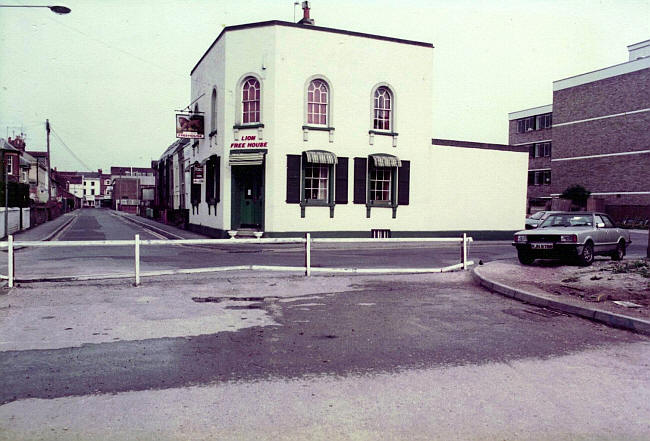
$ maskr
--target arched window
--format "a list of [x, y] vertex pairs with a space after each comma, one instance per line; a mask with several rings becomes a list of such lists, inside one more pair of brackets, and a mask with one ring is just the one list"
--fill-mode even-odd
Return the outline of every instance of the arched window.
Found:
[[328, 86], [326, 82], [320, 79], [316, 79], [310, 82], [307, 93], [307, 124], [323, 125], [326, 126], [329, 122], [328, 114], [329, 94]]
[[211, 135], [215, 133], [217, 129], [217, 94], [216, 89], [213, 89], [212, 93], [211, 102], [210, 129], [210, 133]]
[[373, 128], [379, 130], [392, 130], [392, 95], [390, 91], [387, 87], [378, 87], [374, 94], [374, 103]]
[[244, 81], [242, 87], [242, 124], [256, 123], [260, 123], [260, 83], [255, 77], [247, 77]]

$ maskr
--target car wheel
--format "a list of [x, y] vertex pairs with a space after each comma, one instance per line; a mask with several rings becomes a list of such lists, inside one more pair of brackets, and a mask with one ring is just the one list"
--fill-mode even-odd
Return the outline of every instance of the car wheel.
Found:
[[611, 257], [613, 261], [618, 261], [622, 260], [625, 255], [626, 251], [626, 247], [624, 242], [622, 241], [617, 244], [616, 250], [612, 253]]
[[533, 263], [535, 259], [535, 258], [531, 256], [528, 252], [524, 251], [518, 251], [518, 259], [521, 264], [525, 265], [529, 265]]
[[588, 266], [592, 264], [594, 259], [594, 251], [592, 242], [587, 242], [584, 246], [582, 252], [578, 257], [579, 264], [583, 266]]

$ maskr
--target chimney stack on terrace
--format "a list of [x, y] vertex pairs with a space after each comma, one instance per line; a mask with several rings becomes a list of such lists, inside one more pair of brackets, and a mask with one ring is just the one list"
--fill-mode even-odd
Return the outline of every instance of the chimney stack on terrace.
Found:
[[310, 18], [310, 2], [308, 1], [303, 1], [302, 4], [303, 13], [303, 17], [298, 23], [298, 24], [309, 25], [314, 25], [314, 19]]

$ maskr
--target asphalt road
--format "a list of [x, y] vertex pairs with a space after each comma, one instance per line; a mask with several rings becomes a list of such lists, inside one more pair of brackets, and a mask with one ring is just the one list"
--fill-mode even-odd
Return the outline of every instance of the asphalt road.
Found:
[[[272, 245], [200, 246], [141, 246], [141, 271], [150, 271], [242, 265], [268, 265], [300, 267], [304, 265], [304, 250], [301, 244], [276, 244]], [[459, 244], [418, 243], [398, 243], [375, 247], [364, 244], [314, 244], [312, 248], [311, 267], [382, 268], [439, 268], [459, 263], [460, 249]], [[134, 251], [132, 246], [100, 247], [30, 248], [19, 250], [15, 256], [16, 280], [106, 274], [131, 274], [134, 270]], [[132, 240], [137, 233], [141, 239], [163, 239], [156, 231], [127, 221], [110, 210], [100, 209], [85, 209], [80, 211], [78, 217], [53, 240], [62, 241], [109, 240]], [[469, 259], [475, 262], [514, 258], [515, 252], [509, 241], [484, 241], [471, 243], [469, 247]], [[633, 233], [632, 244], [628, 251], [628, 258], [645, 256], [647, 245], [647, 237], [641, 233]], [[0, 263], [0, 271], [7, 267], [4, 258]]]
[[[141, 246], [141, 271], [147, 271], [254, 264], [259, 265], [304, 266], [304, 250], [302, 245], [284, 244], [262, 246]], [[380, 249], [357, 244], [348, 244], [341, 246], [315, 244], [312, 248], [312, 267], [403, 268], [437, 268], [459, 263], [460, 251], [458, 244], [405, 244], [383, 245]], [[134, 251], [132, 246], [102, 247], [28, 248], [16, 252], [16, 279], [134, 272]], [[161, 239], [160, 235], [154, 231], [127, 221], [107, 210], [101, 209], [83, 209], [75, 220], [54, 239], [60, 241], [115, 240], [132, 240], [135, 234], [139, 234], [141, 239]], [[470, 259], [477, 261], [512, 257], [512, 248], [507, 242], [470, 244]]]
[[[236, 299], [219, 295], [219, 289], [214, 290], [214, 296], [200, 296], [211, 301], [199, 303], [207, 310], [213, 310], [215, 303], [228, 302], [225, 308], [246, 318], [246, 311], [260, 310], [272, 318], [276, 324], [269, 326], [255, 326], [235, 331], [186, 337], [120, 341], [44, 350], [0, 351], [0, 404], [28, 398], [46, 398], [171, 388], [218, 382], [253, 381], [275, 378], [291, 379], [324, 374], [342, 376], [399, 372], [404, 370], [473, 364], [506, 363], [519, 359], [555, 357], [593, 348], [647, 341], [644, 337], [541, 308], [525, 305], [487, 292], [466, 282], [410, 282], [403, 278], [398, 281], [379, 280], [355, 285], [351, 291], [294, 297], [287, 301], [258, 292], [252, 297]], [[150, 290], [169, 290], [162, 281]], [[125, 326], [117, 316], [111, 327]], [[35, 320], [48, 322], [56, 317], [44, 316]], [[187, 295], [187, 309], [196, 304]]]
[[[650, 434], [650, 376], [650, 342], [649, 338], [495, 295], [475, 286], [467, 272], [445, 274], [389, 276], [306, 277], [276, 274], [179, 276], [149, 279], [137, 289], [121, 281], [62, 284], [27, 284], [0, 297], [0, 439], [238, 439], [275, 440], [316, 439], [503, 440], [646, 439]], [[302, 250], [281, 246], [253, 250], [246, 246], [225, 249], [188, 246], [143, 248], [143, 269], [255, 263], [303, 265]], [[69, 274], [132, 271], [131, 248], [80, 248], [64, 253], [62, 248], [21, 249], [15, 258], [22, 274]], [[315, 251], [315, 264], [368, 266], [403, 265], [441, 266], [456, 262], [457, 247], [426, 248], [401, 246], [378, 249], [329, 248]], [[56, 239], [65, 240], [157, 238], [156, 233], [125, 222], [104, 210], [83, 210], [78, 219]], [[470, 258], [488, 260], [514, 257], [510, 243], [473, 243]]]

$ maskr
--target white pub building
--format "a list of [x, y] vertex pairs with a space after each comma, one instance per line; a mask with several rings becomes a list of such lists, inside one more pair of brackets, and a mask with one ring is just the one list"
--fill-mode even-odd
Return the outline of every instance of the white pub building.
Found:
[[266, 237], [298, 236], [310, 231], [315, 236], [373, 237], [442, 236], [464, 231], [476, 236], [506, 236], [524, 226], [528, 151], [519, 147], [432, 139], [432, 79], [433, 44], [315, 26], [309, 16], [308, 5], [303, 3], [304, 17], [298, 23], [271, 21], [225, 27], [191, 71], [192, 111], [205, 115], [204, 139], [190, 140], [185, 150], [189, 229], [217, 237], [228, 237], [228, 232], [263, 232]]

